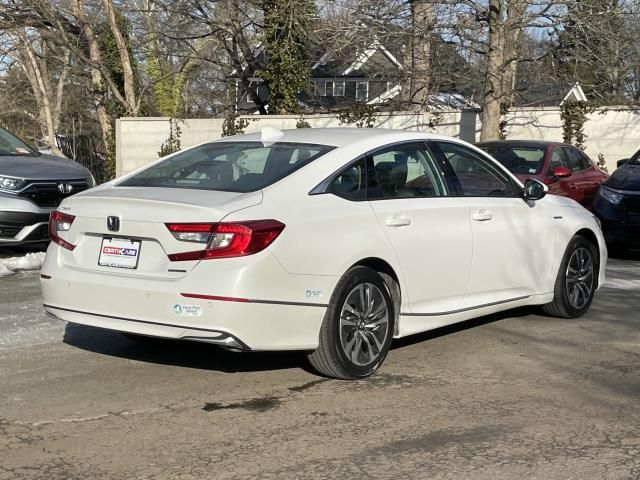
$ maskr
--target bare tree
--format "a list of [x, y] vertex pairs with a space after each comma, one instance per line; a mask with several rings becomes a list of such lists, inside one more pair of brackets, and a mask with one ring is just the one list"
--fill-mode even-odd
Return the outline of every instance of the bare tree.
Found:
[[421, 109], [426, 109], [428, 102], [430, 91], [431, 58], [432, 38], [434, 27], [434, 2], [431, 0], [409, 0], [411, 11], [411, 24], [412, 24], [410, 41], [411, 63], [408, 72], [410, 78], [408, 99], [411, 104], [415, 104]]
[[65, 85], [67, 81], [70, 67], [70, 52], [66, 49], [51, 45], [35, 32], [22, 28], [17, 28], [6, 34], [7, 38], [11, 38], [13, 47], [11, 55], [22, 70], [29, 82], [38, 112], [38, 120], [42, 133], [42, 138], [50, 149], [56, 154], [60, 154], [55, 137], [59, 124]]

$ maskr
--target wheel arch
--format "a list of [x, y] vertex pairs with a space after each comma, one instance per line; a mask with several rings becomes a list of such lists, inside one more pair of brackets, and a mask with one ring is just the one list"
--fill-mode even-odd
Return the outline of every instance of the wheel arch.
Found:
[[396, 315], [396, 320], [394, 323], [394, 336], [398, 334], [399, 330], [399, 322], [402, 299], [402, 294], [399, 277], [393, 267], [386, 261], [378, 257], [368, 257], [358, 261], [349, 267], [349, 269], [359, 266], [367, 267], [377, 272], [384, 280], [394, 304], [394, 311]]
[[596, 269], [597, 277], [597, 286], [600, 286], [600, 264], [601, 260], [600, 255], [600, 250], [602, 246], [600, 244], [597, 236], [591, 229], [587, 228], [582, 228], [575, 233], [575, 236], [579, 236], [583, 238], [591, 243], [596, 247], [596, 251], [598, 264], [598, 268]]

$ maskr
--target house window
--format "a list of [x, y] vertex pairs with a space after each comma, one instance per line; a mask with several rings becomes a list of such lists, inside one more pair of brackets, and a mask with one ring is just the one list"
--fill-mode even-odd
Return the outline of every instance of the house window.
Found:
[[336, 81], [335, 83], [334, 81], [333, 96], [339, 97], [337, 96], [344, 96], [345, 94], [345, 81]]
[[333, 96], [334, 82], [330, 81], [328, 81], [324, 84], [326, 85], [325, 92], [325, 96]]
[[369, 88], [368, 82], [364, 81], [359, 81], [357, 82], [356, 83], [356, 95], [355, 100], [358, 101], [366, 101], [368, 98], [368, 86]]
[[314, 95], [317, 96], [326, 96], [326, 82], [322, 81], [317, 81], [315, 82], [314, 83]]

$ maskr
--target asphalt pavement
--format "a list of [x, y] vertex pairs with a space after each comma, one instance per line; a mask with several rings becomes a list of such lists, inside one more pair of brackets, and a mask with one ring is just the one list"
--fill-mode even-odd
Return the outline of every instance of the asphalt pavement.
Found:
[[401, 479], [640, 479], [640, 259], [610, 260], [607, 285], [598, 293], [589, 313], [581, 319], [563, 320], [543, 316], [533, 309], [512, 310], [396, 342], [382, 369], [374, 377], [353, 383], [316, 377], [300, 353], [232, 353], [204, 344], [155, 340], [141, 345], [118, 333], [67, 324], [46, 317], [41, 307], [37, 272], [25, 272], [0, 279], [0, 480], [17, 479], [283, 479], [314, 478]]

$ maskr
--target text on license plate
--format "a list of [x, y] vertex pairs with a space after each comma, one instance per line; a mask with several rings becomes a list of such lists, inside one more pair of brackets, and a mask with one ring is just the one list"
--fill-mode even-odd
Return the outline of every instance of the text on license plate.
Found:
[[99, 265], [112, 267], [133, 269], [137, 268], [141, 242], [127, 239], [105, 238], [102, 241], [99, 259]]

